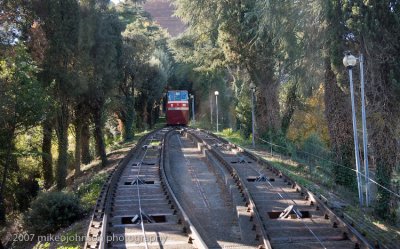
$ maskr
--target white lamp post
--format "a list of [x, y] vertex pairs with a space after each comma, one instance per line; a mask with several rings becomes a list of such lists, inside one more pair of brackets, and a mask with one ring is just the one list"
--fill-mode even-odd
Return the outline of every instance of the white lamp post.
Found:
[[[350, 86], [352, 107], [353, 130], [354, 136], [355, 156], [356, 164], [357, 180], [360, 206], [363, 206], [363, 201], [362, 184], [360, 172], [361, 170], [359, 154], [359, 146], [357, 132], [356, 114], [355, 105], [354, 88], [353, 83], [352, 72], [352, 68], [357, 64], [357, 58], [348, 52], [345, 56], [343, 60], [343, 64], [349, 71]], [[363, 137], [364, 165], [366, 177], [366, 206], [369, 206], [369, 175], [368, 162], [367, 139], [366, 120], [364, 84], [363, 60], [363, 56], [361, 54], [359, 59], [360, 65], [360, 78], [361, 82], [362, 108], [362, 115]]]
[[195, 113], [194, 98], [195, 98], [193, 94], [191, 94], [190, 97], [192, 101], [192, 119], [193, 125], [195, 122]]
[[218, 125], [219, 127], [219, 123], [218, 114], [219, 116], [218, 109], [218, 98], [219, 92], [217, 91], [214, 92], [216, 99], [216, 120], [217, 132], [219, 132], [219, 128]]
[[250, 85], [251, 92], [252, 98], [252, 145], [254, 149], [255, 147], [255, 102], [254, 104], [255, 97], [255, 93], [256, 87], [254, 83], [252, 82]]
[[364, 70], [363, 63], [364, 61], [363, 56], [364, 55], [360, 54], [359, 59], [360, 70], [361, 92], [362, 100], [361, 98], [362, 108], [362, 117], [363, 137], [363, 141], [364, 163], [364, 167], [366, 179], [366, 205], [368, 208], [370, 199], [369, 182], [369, 178], [368, 147], [367, 127], [366, 124], [366, 112], [365, 95], [365, 91]]

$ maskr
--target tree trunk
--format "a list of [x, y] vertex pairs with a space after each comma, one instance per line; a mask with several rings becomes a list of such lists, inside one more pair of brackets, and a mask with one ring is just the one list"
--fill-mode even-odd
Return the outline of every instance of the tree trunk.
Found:
[[355, 187], [356, 181], [355, 183], [356, 175], [352, 170], [354, 167], [354, 147], [352, 124], [350, 97], [342, 91], [338, 84], [336, 76], [332, 69], [330, 60], [326, 59], [325, 82], [325, 109], [330, 139], [331, 147], [335, 155], [335, 161], [342, 166], [336, 165], [333, 171], [335, 182], [341, 185], [349, 187]]
[[143, 124], [144, 124], [148, 125], [149, 121], [148, 118], [149, 120], [149, 114], [147, 110], [148, 108], [147, 109], [148, 104], [147, 101], [148, 103], [147, 99], [145, 99], [143, 107]]
[[147, 122], [149, 129], [152, 129], [153, 127], [153, 118], [154, 120], [153, 106], [150, 104], [148, 104], [147, 107], [148, 118]]
[[2, 193], [0, 191], [0, 225], [5, 225], [6, 223], [6, 212], [4, 202], [4, 198]]
[[75, 122], [75, 154], [74, 167], [75, 171], [74, 173], [75, 177], [79, 176], [81, 171], [81, 143], [80, 145], [82, 138], [81, 139], [82, 129], [82, 120], [79, 118], [77, 118]]
[[134, 124], [134, 101], [133, 97], [129, 96], [127, 97], [126, 98], [125, 105], [126, 111], [124, 116], [126, 116], [121, 120], [123, 123], [123, 137], [124, 141], [131, 141], [134, 137], [133, 122]]
[[97, 155], [101, 158], [103, 168], [107, 165], [108, 160], [107, 159], [105, 147], [103, 132], [102, 127], [103, 129], [101, 110], [95, 110], [93, 114], [93, 118], [95, 126], [94, 134], [96, 145], [96, 151]]
[[68, 107], [66, 103], [62, 103], [57, 117], [57, 126], [58, 152], [58, 158], [56, 175], [56, 179], [57, 189], [61, 190], [66, 187], [66, 182], [68, 163], [68, 118], [69, 114], [68, 111]]
[[355, 168], [354, 151], [354, 146], [352, 122], [352, 113], [350, 100], [350, 96], [343, 91], [341, 86], [341, 82], [346, 82], [342, 86], [347, 86], [349, 83], [349, 79], [342, 62], [342, 55], [344, 50], [349, 49], [348, 45], [343, 38], [346, 33], [345, 20], [345, 15], [342, 10], [342, 4], [338, 1], [325, 1], [323, 6], [326, 12], [326, 19], [327, 23], [325, 39], [325, 49], [327, 53], [324, 64], [325, 68], [325, 100], [325, 111], [330, 138], [331, 148], [335, 156], [335, 161], [340, 165], [335, 165], [333, 172], [335, 182], [355, 190], [357, 185], [356, 180], [356, 173], [351, 170]]
[[80, 143], [81, 147], [81, 162], [84, 164], [88, 164], [90, 163], [92, 159], [90, 153], [90, 134], [89, 123], [87, 119], [87, 118], [85, 118], [86, 120], [82, 123], [81, 134], [81, 139]]
[[[153, 114], [154, 118], [153, 123], [154, 125], [157, 121], [158, 122], [160, 114], [160, 103], [156, 103], [156, 105], [153, 109]], [[189, 114], [189, 118], [190, 120], [190, 116]]]
[[275, 84], [260, 83], [259, 87], [260, 89], [258, 93], [256, 113], [257, 126], [258, 130], [257, 131], [260, 135], [264, 134], [268, 132], [279, 133], [281, 128], [280, 125], [280, 110], [278, 98], [278, 86]]
[[[369, 116], [369, 121], [372, 129], [369, 130], [370, 140], [373, 147], [374, 155], [376, 162], [376, 179], [378, 183], [390, 189], [392, 185], [392, 172], [396, 165], [396, 153], [398, 150], [396, 140], [396, 125], [398, 118], [399, 109], [396, 105], [396, 97], [390, 73], [390, 66], [385, 63], [379, 63], [379, 60], [372, 57], [369, 61], [374, 61], [374, 63], [366, 63], [370, 73], [367, 86], [368, 98], [368, 112], [374, 114]], [[377, 192], [374, 210], [376, 214], [380, 217], [388, 220], [392, 219], [392, 215], [396, 212], [394, 203], [397, 201], [391, 200], [391, 194], [385, 189], [378, 187]]]
[[[247, 70], [249, 74], [252, 81], [256, 84], [257, 88], [256, 95], [257, 93], [256, 110], [257, 133], [261, 135], [271, 132], [276, 134], [281, 132], [280, 109], [278, 95], [279, 85], [275, 79], [274, 81], [274, 72], [266, 66], [266, 68], [258, 68], [259, 65], [250, 62], [247, 66]], [[270, 61], [269, 64], [273, 64]]]
[[12, 149], [14, 148], [13, 141], [14, 141], [15, 125], [13, 124], [11, 128], [8, 131], [6, 136], [6, 143], [5, 145], [7, 149], [6, 151], [4, 169], [0, 185], [0, 224], [5, 224], [6, 222], [6, 212], [4, 195], [5, 191], [6, 185], [7, 176], [9, 167], [12, 163]]
[[297, 83], [296, 83], [292, 85], [291, 85], [286, 98], [286, 108], [283, 115], [281, 127], [283, 135], [286, 136], [287, 133], [289, 129], [290, 124], [292, 120], [293, 115], [297, 105]]
[[52, 140], [52, 122], [49, 120], [45, 120], [42, 125], [43, 134], [42, 147], [42, 165], [44, 182], [44, 186], [46, 189], [50, 187], [53, 183], [54, 179], [53, 174], [52, 153], [51, 154]]
[[[371, 136], [371, 141], [374, 146], [374, 149], [376, 161], [376, 179], [378, 183], [389, 188], [392, 184], [391, 180], [392, 178], [392, 173], [395, 166], [395, 160], [396, 142], [395, 135], [392, 129], [391, 124], [386, 124], [380, 120], [380, 125], [375, 126], [375, 130]], [[377, 215], [382, 218], [386, 219], [390, 219], [395, 212], [395, 208], [391, 204], [391, 194], [386, 190], [382, 188], [378, 187], [377, 192], [375, 206], [374, 210]]]

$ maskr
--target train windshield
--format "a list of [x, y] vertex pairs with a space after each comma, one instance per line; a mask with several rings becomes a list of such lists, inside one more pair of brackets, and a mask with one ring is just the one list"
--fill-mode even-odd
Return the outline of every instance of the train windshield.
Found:
[[168, 101], [174, 101], [175, 99], [175, 92], [170, 91], [169, 93], [168, 91]]
[[183, 101], [187, 101], [188, 99], [188, 92], [186, 91], [181, 91], [181, 100]]
[[186, 91], [169, 91], [168, 94], [168, 101], [188, 101], [188, 92]]

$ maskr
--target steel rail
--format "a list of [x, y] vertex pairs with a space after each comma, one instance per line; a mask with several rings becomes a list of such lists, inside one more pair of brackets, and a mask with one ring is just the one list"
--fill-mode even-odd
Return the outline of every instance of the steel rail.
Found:
[[[125, 157], [119, 161], [118, 165], [111, 172], [103, 186], [92, 215], [85, 241], [84, 249], [90, 249], [94, 247], [89, 246], [89, 242], [96, 242], [94, 248], [97, 248], [102, 249], [106, 248], [107, 241], [106, 234], [108, 222], [108, 216], [111, 212], [111, 205], [112, 195], [116, 188], [118, 184], [121, 175], [124, 170], [128, 164], [131, 158], [139, 149], [141, 144], [147, 139], [154, 134], [162, 129], [158, 129], [147, 134], [139, 139], [135, 146], [131, 149]], [[97, 226], [96, 223], [100, 223]], [[97, 234], [93, 233], [97, 231]]]
[[186, 213], [183, 208], [180, 204], [169, 182], [168, 177], [166, 173], [166, 168], [169, 167], [169, 156], [167, 152], [168, 150], [168, 140], [171, 135], [177, 131], [171, 130], [173, 131], [170, 131], [166, 134], [162, 143], [162, 151], [160, 161], [160, 167], [161, 177], [165, 179], [165, 185], [173, 200], [175, 204], [178, 208], [182, 216], [184, 221], [187, 225], [191, 233], [191, 236], [197, 248], [204, 249], [208, 249], [208, 247], [203, 239], [200, 234], [190, 220], [188, 215]]
[[259, 211], [256, 206], [251, 194], [245, 185], [243, 181], [236, 170], [232, 167], [216, 152], [214, 148], [194, 133], [190, 129], [186, 129], [186, 132], [196, 140], [200, 145], [197, 146], [205, 146], [216, 158], [220, 163], [222, 163], [234, 179], [239, 188], [242, 188], [244, 195], [248, 201], [248, 207], [252, 209], [254, 214], [255, 220], [260, 230], [263, 242], [264, 249], [273, 249], [269, 241], [268, 236], [263, 225]]

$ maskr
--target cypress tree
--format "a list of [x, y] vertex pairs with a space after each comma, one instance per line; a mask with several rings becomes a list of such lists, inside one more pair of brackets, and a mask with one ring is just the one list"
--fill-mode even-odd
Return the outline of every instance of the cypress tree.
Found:
[[342, 61], [346, 47], [346, 41], [344, 38], [347, 31], [345, 25], [345, 14], [342, 9], [343, 5], [343, 1], [339, 0], [324, 0], [323, 5], [324, 15], [327, 25], [325, 31], [325, 42], [324, 44], [326, 52], [325, 61], [325, 96], [326, 116], [328, 123], [331, 147], [335, 156], [335, 160], [339, 165], [335, 166], [333, 171], [336, 183], [355, 189], [356, 179], [355, 173], [351, 169], [355, 168], [354, 163], [354, 148], [351, 111], [350, 96], [342, 89], [348, 89], [348, 77]]
[[59, 154], [56, 169], [56, 183], [58, 189], [62, 189], [66, 186], [66, 181], [68, 162], [68, 128], [70, 121], [70, 111], [69, 111], [71, 100], [75, 93], [72, 89], [76, 89], [78, 83], [74, 75], [73, 62], [75, 55], [79, 30], [79, 6], [77, 0], [48, 0], [46, 1], [35, 1], [34, 4], [35, 11], [40, 19], [43, 21], [43, 29], [47, 37], [49, 46], [45, 54], [45, 58], [43, 67], [44, 69], [41, 73], [41, 79], [46, 81], [49, 86], [52, 86], [54, 98], [56, 102], [56, 107], [55, 116], [56, 124], [55, 128], [57, 137], [58, 153]]

